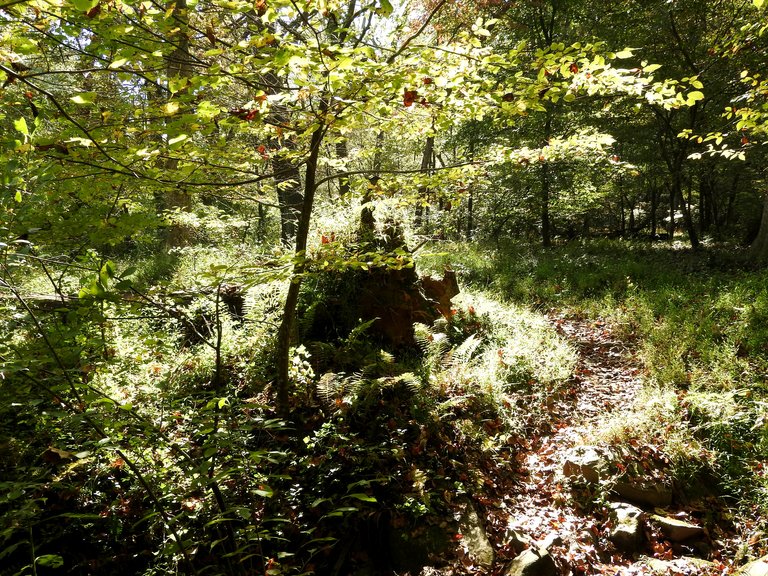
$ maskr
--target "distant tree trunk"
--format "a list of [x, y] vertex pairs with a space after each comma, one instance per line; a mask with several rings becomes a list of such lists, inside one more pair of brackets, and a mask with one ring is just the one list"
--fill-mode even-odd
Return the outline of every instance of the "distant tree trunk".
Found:
[[768, 194], [764, 194], [761, 224], [757, 236], [751, 245], [748, 252], [748, 258], [750, 262], [763, 266], [768, 264]]
[[[434, 156], [434, 134], [427, 137], [423, 151], [420, 169], [422, 173], [429, 174], [434, 167], [435, 163]], [[424, 203], [416, 206], [415, 217], [414, 223], [416, 227], [421, 227], [428, 216], [428, 207], [427, 203], [429, 190], [426, 186], [419, 189], [419, 194], [424, 197]]]
[[716, 221], [717, 204], [714, 200], [714, 192], [715, 188], [714, 177], [711, 167], [707, 173], [703, 166], [699, 174], [699, 229], [700, 233], [705, 234], [710, 230], [712, 226]]
[[656, 237], [658, 223], [657, 222], [657, 216], [659, 196], [659, 190], [654, 181], [650, 186], [649, 195], [650, 193], [651, 215], [650, 213], [651, 221], [651, 238]]
[[[278, 151], [272, 158], [272, 166], [280, 213], [280, 238], [284, 246], [290, 246], [296, 238], [298, 223], [300, 219], [303, 201], [303, 197], [301, 185], [301, 177], [299, 169], [294, 162], [283, 157]], [[276, 139], [272, 139], [269, 147], [280, 148], [287, 151], [294, 147], [291, 143], [280, 144]]]
[[257, 221], [257, 237], [260, 242], [266, 241], [266, 228], [267, 224], [266, 220], [267, 216], [265, 206], [261, 203], [259, 203], [257, 208], [258, 212]]
[[698, 248], [700, 244], [695, 225], [692, 217], [691, 206], [691, 200], [690, 179], [687, 197], [684, 193], [683, 188], [683, 165], [684, 159], [687, 153], [685, 149], [681, 148], [675, 152], [673, 161], [668, 159], [668, 164], [671, 180], [669, 184], [670, 196], [671, 237], [674, 230], [674, 225], [675, 207], [679, 206], [683, 216], [683, 221], [693, 249]]
[[467, 203], [467, 213], [466, 236], [466, 240], [471, 241], [473, 236], [474, 228], [474, 214], [473, 189], [471, 187], [469, 191]]
[[[280, 214], [280, 236], [281, 242], [285, 247], [294, 244], [303, 203], [303, 196], [300, 170], [293, 160], [286, 158], [285, 153], [290, 152], [295, 148], [294, 142], [288, 137], [276, 135], [270, 138], [268, 144], [271, 151], [271, 162], [273, 177]], [[284, 105], [276, 104], [271, 107], [267, 122], [274, 126], [289, 128], [290, 116]], [[282, 80], [272, 71], [263, 76], [266, 92], [271, 95], [278, 94], [287, 89]]]
[[623, 182], [621, 178], [619, 178], [618, 187], [619, 187], [620, 217], [620, 221], [619, 234], [622, 238], [626, 236], [626, 199], [624, 190], [623, 186]]
[[699, 236], [692, 215], [692, 196], [691, 183], [689, 179], [688, 184], [687, 196], [683, 196], [682, 182], [679, 182], [679, 189], [678, 187], [683, 213], [683, 218], [692, 248], [697, 249], [700, 245]]
[[375, 219], [373, 209], [370, 205], [372, 201], [372, 193], [380, 180], [380, 174], [382, 167], [382, 150], [384, 142], [384, 132], [377, 132], [376, 143], [372, 166], [372, 175], [363, 193], [361, 201], [363, 206], [360, 214], [359, 237], [361, 243], [368, 243], [373, 242], [375, 235]]
[[[549, 210], [551, 190], [549, 161], [545, 160], [541, 164], [540, 174], [541, 192], [541, 231], [542, 245], [545, 247], [551, 247], [552, 243], [551, 234], [551, 227]], [[544, 129], [544, 136], [542, 146], [547, 146], [551, 137], [552, 111], [547, 107]]]
[[735, 201], [738, 189], [739, 176], [739, 172], [736, 172], [732, 180], [732, 184], [729, 193], [727, 206], [724, 218], [723, 219], [723, 226], [728, 227], [731, 225], [733, 218]]
[[[474, 200], [473, 187], [470, 187], [468, 196], [467, 205], [466, 241], [471, 241], [474, 233]], [[475, 151], [475, 139], [472, 137], [469, 144], [469, 149], [470, 159], [474, 159]], [[454, 151], [454, 162], [455, 160], [455, 153]]]
[[[169, 80], [175, 78], [188, 78], [192, 76], [188, 23], [187, 0], [177, 0], [173, 6], [173, 16], [180, 25], [172, 38], [175, 48], [167, 59], [167, 72]], [[192, 196], [181, 183], [172, 189], [157, 197], [157, 207], [159, 212], [174, 211], [188, 211], [192, 206]], [[175, 221], [164, 230], [164, 241], [167, 248], [174, 248], [188, 245], [190, 240], [190, 230], [187, 226]], [[165, 164], [168, 171], [173, 171], [179, 166], [176, 158], [169, 158]], [[182, 91], [186, 91], [185, 87]]]
[[[340, 137], [335, 143], [335, 148], [336, 158], [340, 160], [346, 161], [348, 157], [348, 150], [347, 139], [343, 137]], [[350, 184], [348, 178], [341, 178], [339, 181], [339, 195], [343, 197], [348, 195], [350, 191]]]

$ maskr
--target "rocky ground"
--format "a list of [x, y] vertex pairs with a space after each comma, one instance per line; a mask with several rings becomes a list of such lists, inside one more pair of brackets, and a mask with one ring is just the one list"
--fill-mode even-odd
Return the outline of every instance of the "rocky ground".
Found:
[[768, 576], [768, 563], [759, 561], [736, 568], [738, 536], [723, 501], [705, 489], [695, 495], [682, 493], [665, 472], [669, 464], [657, 439], [629, 438], [621, 445], [596, 441], [592, 430], [612, 414], [632, 414], [631, 409], [641, 388], [642, 368], [630, 343], [619, 341], [605, 324], [551, 314], [550, 320], [579, 350], [579, 364], [569, 387], [548, 406], [552, 422], [540, 436], [526, 439], [517, 448], [517, 465], [513, 478], [499, 476], [493, 479], [498, 496], [468, 505], [462, 521], [462, 549], [458, 564], [435, 573], [427, 569], [421, 574], [489, 574], [493, 576], [543, 576], [599, 574], [628, 575], [657, 574], [704, 575], [740, 573], [750, 576]]

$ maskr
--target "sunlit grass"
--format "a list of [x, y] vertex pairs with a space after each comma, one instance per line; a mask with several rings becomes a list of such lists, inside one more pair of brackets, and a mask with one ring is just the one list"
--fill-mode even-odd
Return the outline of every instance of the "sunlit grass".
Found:
[[601, 422], [592, 433], [592, 441], [622, 444], [633, 439], [656, 442], [670, 460], [671, 474], [684, 483], [686, 478], [707, 470], [714, 474], [722, 489], [732, 495], [765, 504], [765, 482], [753, 472], [753, 463], [768, 457], [766, 410], [768, 363], [768, 272], [747, 270], [720, 252], [694, 252], [681, 245], [653, 245], [616, 241], [584, 242], [544, 250], [524, 243], [492, 248], [450, 246], [428, 260], [434, 270], [448, 264], [460, 271], [464, 285], [486, 289], [517, 304], [544, 310], [551, 308], [608, 321], [615, 335], [633, 344], [644, 370], [646, 387], [634, 405]]

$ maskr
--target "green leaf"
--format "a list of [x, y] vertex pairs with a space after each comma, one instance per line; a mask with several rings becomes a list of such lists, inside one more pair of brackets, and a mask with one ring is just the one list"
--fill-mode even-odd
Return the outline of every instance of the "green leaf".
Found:
[[387, 0], [379, 0], [380, 7], [375, 11], [380, 15], [387, 17], [393, 12], [393, 8], [391, 3]]
[[633, 55], [632, 49], [627, 48], [623, 50], [616, 53], [615, 56], [618, 59], [624, 59], [632, 57]]
[[70, 100], [76, 104], [81, 105], [89, 105], [93, 104], [96, 96], [96, 92], [82, 92], [70, 98]]
[[99, 272], [99, 276], [101, 284], [105, 287], [109, 285], [111, 279], [115, 277], [116, 270], [114, 262], [107, 260], [101, 268]]
[[14, 121], [14, 127], [17, 131], [26, 136], [29, 136], [29, 132], [27, 124], [25, 119], [22, 117]]
[[47, 554], [37, 557], [35, 560], [36, 565], [49, 567], [52, 568], [59, 568], [63, 566], [64, 562], [63, 558], [59, 555], [53, 554]]
[[170, 147], [173, 148], [180, 146], [184, 141], [188, 139], [188, 135], [184, 134], [180, 134], [180, 135], [170, 139], [169, 140], [168, 142]]
[[94, 8], [99, 2], [99, 0], [71, 0], [71, 4], [79, 11], [84, 12], [88, 12]]
[[323, 516], [323, 518], [344, 516], [346, 513], [359, 511], [357, 507], [339, 507], [333, 511]]
[[688, 93], [686, 99], [686, 104], [690, 105], [705, 98], [704, 94], [700, 91], [693, 91]]
[[20, 190], [17, 190], [15, 194], [14, 198], [17, 203], [21, 203], [23, 198], [22, 199], [22, 194]]
[[168, 88], [172, 94], [174, 94], [186, 88], [189, 83], [189, 79], [184, 77], [180, 78], [173, 78], [169, 80], [168, 84]]
[[110, 69], [117, 69], [123, 66], [128, 63], [129, 60], [126, 58], [119, 58], [121, 59], [114, 60], [109, 66]]
[[273, 497], [274, 493], [273, 489], [268, 486], [264, 485], [260, 485], [259, 488], [254, 491], [256, 495], [269, 498]]
[[354, 493], [346, 496], [348, 498], [354, 498], [361, 501], [366, 502], [370, 502], [374, 503], [377, 502], [376, 498], [368, 495], [364, 493]]
[[762, 9], [763, 6], [765, 2], [765, 0], [753, 0], [753, 3], [757, 9]]

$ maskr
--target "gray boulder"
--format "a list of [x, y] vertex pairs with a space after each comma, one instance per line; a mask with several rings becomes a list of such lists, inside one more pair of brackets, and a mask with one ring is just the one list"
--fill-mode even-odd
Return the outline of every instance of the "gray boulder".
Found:
[[488, 538], [481, 520], [474, 506], [470, 502], [466, 507], [459, 521], [459, 529], [462, 536], [462, 541], [469, 557], [478, 565], [487, 568], [492, 566], [494, 559], [494, 550]]
[[768, 555], [746, 564], [736, 571], [737, 576], [768, 576]]
[[614, 522], [614, 526], [610, 532], [609, 538], [619, 550], [630, 553], [636, 552], [641, 545], [644, 537], [643, 528], [644, 512], [638, 508], [630, 504], [617, 502], [610, 505]]
[[677, 519], [658, 515], [651, 515], [650, 517], [653, 522], [659, 526], [663, 534], [672, 542], [681, 542], [698, 537], [704, 536], [705, 532], [703, 528]]
[[[564, 461], [562, 472], [565, 477], [572, 478], [582, 478], [593, 484], [610, 479], [610, 455], [605, 451], [593, 446], [581, 446], [569, 450]], [[610, 487], [611, 492], [622, 499], [641, 506], [658, 507], [668, 506], [672, 500], [672, 492], [670, 488], [660, 483], [646, 483], [641, 480], [629, 480], [623, 479], [613, 483]]]
[[597, 448], [590, 446], [581, 446], [572, 449], [567, 452], [565, 461], [563, 465], [563, 475], [570, 478], [582, 477], [590, 483], [597, 483], [600, 479], [606, 475], [607, 467], [607, 458]]
[[647, 484], [640, 482], [619, 481], [612, 488], [613, 492], [623, 499], [627, 500], [636, 504], [651, 507], [662, 507], [669, 506], [672, 501], [672, 491], [668, 486], [661, 484]]
[[505, 576], [557, 576], [557, 568], [553, 559], [546, 549], [538, 548], [529, 548], [514, 559], [510, 564], [505, 572]]

